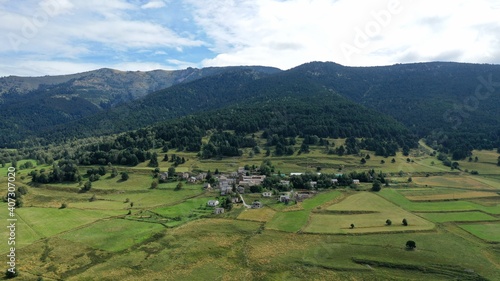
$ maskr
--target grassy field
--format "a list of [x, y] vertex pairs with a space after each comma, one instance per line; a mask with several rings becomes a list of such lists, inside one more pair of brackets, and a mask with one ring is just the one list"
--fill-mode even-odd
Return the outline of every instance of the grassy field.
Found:
[[450, 190], [449, 193], [434, 194], [428, 195], [404, 195], [408, 200], [415, 201], [439, 201], [454, 200], [463, 199], [484, 198], [493, 198], [500, 199], [500, 194], [493, 192], [472, 191], [464, 192], [457, 192], [454, 190]]
[[243, 210], [237, 218], [243, 220], [247, 220], [263, 222], [267, 222], [271, 220], [274, 216], [276, 213], [276, 211], [266, 207], [262, 208], [256, 209], [247, 209]]
[[449, 212], [447, 213], [418, 213], [418, 215], [426, 219], [436, 223], [449, 222], [455, 222], [476, 221], [487, 221], [498, 220], [498, 218], [492, 216], [481, 212]]
[[[434, 224], [400, 208], [388, 201], [372, 193], [364, 192], [351, 195], [342, 201], [327, 208], [327, 212], [312, 214], [309, 224], [303, 231], [314, 233], [337, 233], [341, 234], [350, 233], [364, 233], [387, 232], [430, 230], [434, 228]], [[401, 223], [403, 219], [407, 219], [409, 225], [404, 227]], [[385, 223], [388, 218], [394, 223], [390, 226], [386, 226]], [[356, 225], [351, 229], [350, 224]]]
[[402, 195], [395, 189], [387, 189], [387, 188], [378, 193], [378, 194], [399, 206], [405, 209], [410, 211], [421, 212], [439, 212], [462, 211], [483, 211], [490, 214], [500, 214], [500, 202], [490, 206], [486, 206], [467, 201], [459, 200], [460, 201], [438, 202], [412, 202], [407, 199]]
[[482, 239], [493, 242], [500, 242], [500, 223], [486, 223], [482, 224], [464, 224], [460, 225], [460, 227], [471, 233], [476, 236]]
[[[366, 151], [371, 156], [365, 165], [360, 164], [361, 155], [338, 156], [325, 154], [322, 147], [311, 146], [311, 152], [299, 155], [278, 157], [261, 154], [250, 157], [246, 148], [242, 157], [207, 160], [198, 159], [194, 153], [170, 151], [188, 160], [176, 168], [176, 172], [216, 170], [229, 173], [246, 164], [260, 166], [263, 159], [271, 159], [277, 173], [315, 171], [320, 166], [322, 173], [348, 173], [352, 171], [384, 171], [391, 180], [391, 187], [376, 193], [345, 188], [323, 191], [302, 202], [286, 205], [273, 198], [263, 198], [260, 193], [243, 195], [246, 201], [260, 200], [266, 207], [259, 209], [246, 209], [240, 204], [220, 215], [213, 215], [213, 208], [205, 206], [208, 200], [220, 198], [217, 191], [205, 192], [200, 184], [183, 184], [181, 191], [173, 191], [178, 182], [160, 184], [157, 189], [149, 189], [153, 180], [150, 168], [144, 162], [135, 167], [117, 167], [119, 171], [128, 171], [130, 178], [126, 182], [106, 175], [92, 184], [92, 189], [86, 193], [78, 193], [79, 183], [64, 183], [30, 186], [29, 170], [18, 171], [15, 183], [28, 187], [28, 194], [23, 197], [24, 207], [17, 209], [17, 243], [21, 280], [91, 280], [212, 280], [465, 280], [496, 280], [500, 271], [499, 225], [500, 215], [500, 201], [497, 193], [500, 186], [500, 170], [496, 165], [497, 152], [491, 151], [473, 151], [473, 157], [478, 156], [478, 162], [459, 161], [462, 171], [452, 170], [430, 155], [430, 149], [423, 146], [406, 157], [399, 153], [394, 157], [385, 158]], [[412, 251], [404, 249], [407, 240], [414, 240], [418, 247]], [[168, 162], [160, 162], [160, 171], [166, 171], [172, 164]], [[480, 171], [478, 176], [464, 172], [465, 168]], [[357, 189], [368, 190], [372, 184], [365, 183]], [[5, 253], [8, 245], [1, 243], [0, 252]], [[6, 220], [8, 212], [0, 212], [0, 219]], [[7, 238], [8, 230], [4, 227], [0, 234]], [[339, 146], [345, 140], [329, 140]], [[408, 226], [401, 225], [402, 218], [407, 218]], [[7, 179], [1, 176], [0, 184], [6, 185]], [[391, 226], [384, 225], [388, 218], [393, 222]], [[82, 174], [90, 167], [79, 167]], [[7, 210], [6, 203], [0, 203], [0, 207]], [[67, 203], [67, 208], [59, 209], [62, 203]], [[265, 140], [259, 139], [262, 148]], [[0, 172], [6, 173], [7, 165]], [[411, 175], [413, 182], [406, 182]]]
[[118, 252], [129, 248], [136, 244], [144, 242], [154, 234], [159, 232], [165, 228], [158, 224], [132, 221], [121, 219], [114, 219], [100, 221], [83, 228], [73, 231], [67, 232], [59, 237], [77, 243], [81, 243], [90, 247], [112, 252]]
[[433, 176], [429, 177], [414, 177], [413, 180], [415, 184], [436, 187], [466, 188], [469, 189], [485, 189], [494, 190], [499, 188], [497, 185], [497, 187], [486, 184], [477, 180], [471, 176]]

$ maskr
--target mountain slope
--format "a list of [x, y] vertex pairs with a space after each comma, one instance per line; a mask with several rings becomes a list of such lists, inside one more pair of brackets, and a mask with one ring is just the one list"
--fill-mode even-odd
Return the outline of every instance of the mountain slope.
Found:
[[[275, 73], [281, 71], [275, 68], [250, 66], [248, 67], [227, 67], [195, 69], [191, 68], [177, 71], [165, 71], [161, 70], [145, 72], [125, 72], [108, 69], [104, 69], [78, 74], [62, 76], [30, 77], [8, 77], [0, 78], [0, 107], [0, 131], [2, 136], [0, 140], [0, 147], [8, 144], [50, 129], [56, 126], [62, 127], [69, 122], [97, 114], [110, 108], [141, 98], [154, 91], [170, 87], [174, 85], [194, 81], [201, 78], [241, 69], [251, 69], [257, 73]], [[102, 117], [107, 118], [105, 113]]]
[[456, 150], [465, 150], [475, 148], [491, 148], [500, 146], [500, 85], [496, 81], [500, 81], [500, 65], [487, 65], [437, 62], [431, 63], [408, 64], [383, 67], [347, 67], [332, 63], [325, 63], [315, 62], [302, 65], [290, 70], [294, 74], [311, 80], [333, 90], [354, 101], [392, 116], [403, 123], [421, 137], [427, 138], [430, 144], [434, 143], [435, 147], [447, 148], [451, 151]]

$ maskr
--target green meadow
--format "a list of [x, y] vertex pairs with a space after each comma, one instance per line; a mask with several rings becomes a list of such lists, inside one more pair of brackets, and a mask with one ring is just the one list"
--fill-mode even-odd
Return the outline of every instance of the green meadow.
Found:
[[[246, 164], [259, 166], [264, 159], [271, 159], [276, 173], [315, 172], [319, 166], [322, 173], [332, 173], [373, 170], [386, 172], [390, 184], [379, 192], [370, 192], [371, 184], [317, 191], [316, 195], [297, 203], [293, 201], [287, 205], [277, 202], [276, 197], [265, 198], [259, 193], [244, 193], [246, 203], [259, 199], [265, 206], [260, 209], [247, 209], [241, 204], [234, 204], [232, 209], [218, 215], [213, 214], [214, 207], [207, 207], [207, 200], [224, 200], [217, 190], [205, 191], [202, 182], [193, 185], [183, 181], [181, 190], [174, 190], [179, 182], [160, 183], [155, 190], [150, 188], [153, 178], [151, 168], [142, 163], [135, 167], [117, 167], [119, 172], [128, 171], [130, 178], [125, 181], [110, 177], [109, 172], [93, 183], [89, 192], [81, 193], [79, 183], [31, 184], [28, 170], [21, 170], [16, 176], [16, 184], [27, 187], [28, 193], [23, 196], [23, 206], [16, 209], [16, 242], [20, 280], [172, 280], [437, 280], [496, 280], [500, 271], [500, 204], [498, 193], [500, 182], [500, 169], [495, 165], [498, 154], [492, 151], [473, 151], [473, 157], [478, 156], [478, 162], [459, 161], [463, 171], [452, 170], [427, 153], [425, 147], [411, 152], [409, 157], [400, 154], [387, 158], [371, 154], [365, 165], [360, 163], [361, 156], [327, 155], [322, 147], [311, 146], [311, 153], [279, 157], [257, 154], [251, 157], [247, 149], [241, 157], [212, 160], [198, 159], [194, 153], [174, 152], [188, 161], [175, 168], [177, 172], [210, 171], [232, 172]], [[8, 215], [6, 203], [1, 203], [0, 219], [6, 221]], [[165, 171], [171, 166], [171, 162], [162, 162], [163, 155], [159, 153], [160, 170]], [[416, 249], [408, 251], [405, 247], [407, 240], [416, 241]], [[7, 243], [1, 243], [0, 252], [7, 254]], [[8, 229], [3, 227], [0, 235], [7, 237]], [[85, 174], [90, 167], [80, 167], [80, 173]], [[479, 175], [471, 175], [466, 169], [479, 171]], [[0, 183], [6, 187], [7, 179], [2, 176]], [[329, 140], [339, 146], [344, 140]], [[402, 219], [407, 219], [408, 226], [402, 225]], [[391, 219], [392, 225], [386, 225], [386, 219]], [[6, 166], [0, 172], [6, 174]]]

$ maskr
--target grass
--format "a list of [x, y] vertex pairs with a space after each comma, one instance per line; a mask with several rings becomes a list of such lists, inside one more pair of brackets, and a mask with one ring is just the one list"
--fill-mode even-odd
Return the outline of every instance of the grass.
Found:
[[447, 213], [419, 213], [418, 215], [436, 223], [451, 222], [479, 221], [485, 221], [498, 220], [498, 219], [490, 215], [480, 212], [449, 212]]
[[98, 249], [114, 252], [122, 251], [144, 241], [149, 238], [155, 233], [160, 231], [165, 228], [158, 224], [139, 222], [120, 219], [114, 219], [110, 220], [100, 221], [81, 229], [73, 231], [67, 232], [60, 237], [74, 242], [79, 243]]
[[413, 178], [413, 182], [419, 185], [423, 185], [435, 187], [450, 187], [456, 188], [479, 189], [487, 189], [494, 190], [495, 187], [483, 183], [470, 176], [431, 176], [429, 177], [417, 177]]
[[265, 207], [257, 209], [247, 209], [243, 210], [237, 218], [243, 220], [249, 220], [254, 221], [267, 222], [271, 220], [276, 213], [275, 211], [269, 208]]
[[304, 210], [302, 211], [280, 212], [275, 215], [270, 222], [266, 224], [266, 228], [272, 229], [289, 232], [296, 232], [300, 230], [307, 222], [310, 213]]
[[[406, 211], [386, 200], [372, 193], [366, 192], [357, 193], [348, 197], [342, 201], [327, 208], [327, 212], [313, 214], [309, 224], [303, 231], [314, 233], [337, 233], [341, 234], [350, 233], [394, 232], [401, 231], [429, 230], [435, 228], [433, 224], [411, 213]], [[409, 226], [404, 226], [400, 223], [405, 217], [409, 223]], [[390, 226], [386, 226], [385, 223], [388, 218], [394, 223]], [[349, 227], [352, 223], [356, 227], [352, 229]]]
[[486, 212], [490, 214], [500, 214], [500, 203], [493, 206], [485, 206], [467, 201], [459, 200], [460, 201], [438, 202], [412, 202], [407, 199], [402, 195], [395, 189], [391, 189], [383, 188], [381, 192], [378, 193], [385, 198], [407, 210], [411, 211], [420, 212], [439, 212], [462, 211], [482, 211]]
[[[176, 167], [177, 171], [212, 171], [231, 172], [246, 164], [260, 166], [263, 159], [271, 159], [277, 173], [314, 171], [321, 166], [321, 173], [336, 173], [342, 165], [342, 173], [372, 169], [390, 174], [392, 188], [384, 188], [378, 193], [334, 190], [320, 193], [297, 204], [285, 205], [257, 194], [244, 194], [246, 201], [261, 200], [265, 208], [251, 210], [238, 206], [222, 215], [212, 215], [213, 208], [206, 207], [206, 202], [219, 195], [214, 192], [204, 192], [200, 185], [184, 184], [182, 191], [173, 191], [177, 183], [160, 184], [158, 189], [150, 190], [152, 168], [143, 163], [135, 167], [116, 167], [129, 172], [130, 180], [109, 179], [109, 173], [93, 184], [93, 190], [84, 194], [77, 193], [78, 183], [42, 185], [38, 188], [29, 187], [29, 193], [24, 197], [25, 207], [18, 209], [18, 243], [19, 267], [25, 280], [36, 280], [40, 275], [49, 280], [94, 280], [97, 275], [100, 280], [371, 280], [421, 280], [480, 279], [476, 274], [495, 281], [500, 267], [500, 253], [497, 246], [486, 242], [498, 243], [500, 205], [496, 195], [476, 189], [498, 189], [500, 185], [500, 170], [495, 166], [498, 155], [492, 151], [473, 151], [479, 162], [459, 161], [462, 169], [478, 170], [480, 175], [472, 176], [456, 170], [452, 171], [435, 158], [420, 151], [412, 151], [410, 157], [414, 162], [406, 162], [407, 157], [397, 153], [395, 163], [390, 163], [392, 157], [384, 158], [370, 153], [371, 158], [364, 166], [359, 163], [360, 156], [325, 155], [321, 147], [311, 146], [311, 153], [284, 157], [266, 157], [262, 154], [249, 157], [247, 148], [242, 157], [213, 160], [199, 160], [194, 153], [169, 151], [187, 159], [186, 163]], [[417, 243], [416, 251], [405, 251], [404, 246], [409, 239]], [[20, 179], [30, 171], [24, 169], [17, 178], [17, 183], [27, 184], [30, 178]], [[126, 215], [131, 201], [134, 205], [126, 219], [109, 218], [116, 215]], [[171, 163], [160, 162], [160, 169], [165, 172]], [[408, 200], [450, 200], [456, 201], [417, 202]], [[57, 209], [63, 201], [69, 204], [67, 209]], [[403, 217], [410, 223], [406, 228], [400, 224]], [[386, 219], [392, 219], [393, 226], [384, 226]], [[6, 219], [7, 212], [0, 212], [0, 219]], [[339, 146], [344, 140], [329, 140]], [[88, 202], [94, 193], [98, 201]], [[414, 183], [405, 183], [410, 174]], [[8, 249], [5, 242], [0, 251], [4, 252]], [[7, 178], [1, 177], [0, 184], [4, 184]], [[82, 174], [90, 167], [81, 167]], [[0, 234], [7, 236], [6, 227]], [[344, 233], [364, 235], [335, 235]], [[431, 173], [430, 177], [424, 178], [425, 173]], [[348, 229], [352, 222], [356, 228]], [[424, 188], [425, 184], [435, 187]], [[485, 240], [474, 239], [473, 235]]]
[[484, 223], [482, 224], [464, 224], [460, 225], [460, 227], [478, 237], [485, 240], [493, 242], [500, 242], [500, 223]]
[[482, 198], [495, 197], [500, 198], [500, 195], [494, 192], [471, 191], [465, 192], [457, 192], [454, 190], [450, 190], [449, 193], [434, 194], [426, 195], [404, 195], [408, 200], [415, 201], [441, 201], [450, 200], [465, 199]]

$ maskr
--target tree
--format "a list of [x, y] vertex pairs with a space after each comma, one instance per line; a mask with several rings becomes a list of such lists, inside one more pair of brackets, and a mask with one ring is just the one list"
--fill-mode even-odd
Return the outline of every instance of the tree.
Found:
[[386, 220], [386, 225], [389, 226], [392, 224], [392, 221], [389, 219]]
[[111, 177], [113, 178], [117, 176], [118, 174], [118, 170], [114, 167], [112, 168]]
[[106, 170], [104, 166], [100, 166], [98, 169], [98, 173], [100, 176], [104, 176], [106, 174]]
[[372, 185], [372, 186], [371, 190], [375, 192], [377, 192], [381, 190], [381, 182], [379, 180], [375, 180]]
[[406, 243], [406, 249], [411, 250], [415, 249], [416, 248], [416, 244], [415, 241], [411, 240], [408, 240]]
[[353, 224], [351, 224], [350, 227], [352, 229], [356, 226]]
[[148, 164], [149, 167], [158, 167], [159, 164], [158, 163], [157, 157], [158, 157], [156, 153], [154, 153], [151, 155], [150, 162]]
[[5, 275], [5, 276], [7, 279], [11, 279], [17, 277], [18, 275], [18, 271], [16, 271], [6, 270]]
[[64, 209], [67, 208], [67, 203], [62, 203], [60, 207], [60, 209]]
[[409, 177], [407, 181], [409, 183], [413, 182], [412, 181], [412, 177]]
[[392, 158], [391, 163], [395, 163], [396, 162], [395, 158]]
[[168, 154], [165, 154], [163, 160], [162, 161], [168, 162], [169, 158], [168, 159]]
[[408, 226], [408, 223], [405, 217], [402, 221], [402, 223], [404, 226]]
[[150, 188], [152, 189], [156, 189], [158, 187], [158, 183], [156, 180], [152, 182]]
[[366, 162], [365, 158], [361, 158], [360, 162], [361, 164], [365, 164]]
[[175, 175], [176, 171], [177, 170], [173, 167], [169, 167], [167, 172], [168, 172], [169, 177], [173, 177]]
[[380, 162], [381, 164], [385, 164], [385, 160], [382, 159]]
[[177, 191], [181, 190], [183, 186], [182, 182], [179, 182], [174, 189], [176, 191]]
[[122, 172], [121, 174], [121, 178], [124, 182], [125, 181], [129, 179], [129, 174], [126, 172]]
[[90, 190], [92, 186], [92, 185], [91, 181], [87, 181], [84, 185], [83, 189], [81, 190], [84, 192], [86, 192]]

